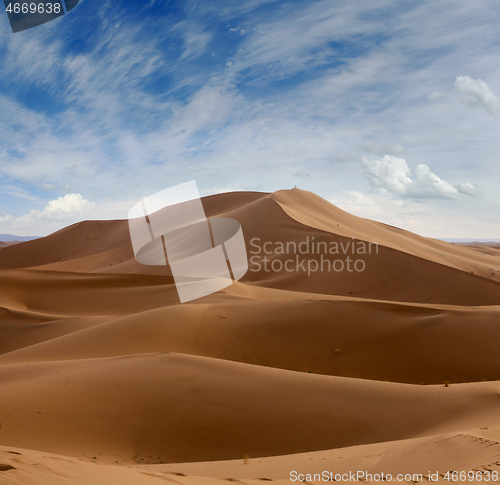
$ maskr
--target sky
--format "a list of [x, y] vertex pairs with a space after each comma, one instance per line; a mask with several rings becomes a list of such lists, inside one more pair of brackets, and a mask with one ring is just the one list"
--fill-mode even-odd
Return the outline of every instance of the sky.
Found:
[[142, 198], [177, 184], [196, 179], [201, 195], [243, 190], [272, 192], [296, 186], [315, 193], [348, 212], [432, 237], [447, 238], [500, 239], [500, 135], [500, 3], [490, 0], [391, 1], [387, 0], [318, 1], [231, 0], [133, 1], [82, 0], [70, 13], [45, 24], [13, 35], [5, 11], [0, 18], [0, 233], [40, 237], [84, 219], [126, 219], [130, 208]]

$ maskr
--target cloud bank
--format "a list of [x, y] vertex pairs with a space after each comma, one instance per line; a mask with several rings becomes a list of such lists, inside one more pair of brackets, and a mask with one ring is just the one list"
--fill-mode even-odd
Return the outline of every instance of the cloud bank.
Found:
[[389, 194], [402, 197], [426, 199], [438, 198], [445, 199], [456, 199], [462, 196], [479, 197], [480, 193], [479, 188], [469, 183], [462, 183], [453, 185], [442, 179], [430, 170], [426, 164], [419, 164], [415, 169], [415, 175], [412, 179], [412, 172], [405, 159], [387, 155], [381, 159], [373, 160], [364, 157], [361, 163], [364, 170], [364, 175], [371, 185], [372, 189], [382, 194]]
[[47, 227], [56, 228], [60, 227], [60, 223], [69, 223], [74, 222], [77, 218], [81, 220], [89, 218], [92, 214], [95, 208], [95, 203], [85, 199], [79, 194], [71, 193], [57, 199], [49, 201], [47, 205], [41, 210], [31, 210], [29, 213], [16, 217], [9, 214], [0, 214], [0, 232], [15, 231], [17, 235], [27, 235], [32, 231], [44, 231]]

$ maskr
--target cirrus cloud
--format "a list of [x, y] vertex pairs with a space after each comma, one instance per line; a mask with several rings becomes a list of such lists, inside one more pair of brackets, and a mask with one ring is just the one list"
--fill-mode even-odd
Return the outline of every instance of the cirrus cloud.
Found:
[[500, 111], [500, 101], [488, 85], [481, 79], [474, 79], [468, 76], [457, 76], [455, 83], [455, 91], [461, 96], [460, 99], [464, 104], [471, 106], [477, 106], [483, 108], [491, 115], [497, 117]]

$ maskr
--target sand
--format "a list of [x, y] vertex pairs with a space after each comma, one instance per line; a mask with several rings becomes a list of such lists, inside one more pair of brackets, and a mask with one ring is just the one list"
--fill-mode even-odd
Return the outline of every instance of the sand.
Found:
[[0, 249], [17, 244], [18, 244], [22, 241], [0, 241]]
[[[423, 482], [451, 470], [498, 471], [500, 462], [500, 362], [497, 343], [500, 335], [500, 250], [486, 245], [470, 247], [430, 239], [349, 214], [308, 192], [297, 189], [273, 193], [234, 193], [205, 197], [203, 203], [208, 217], [232, 217], [241, 223], [250, 257], [255, 257], [246, 276], [225, 290], [181, 305], [168, 267], [145, 267], [134, 260], [126, 221], [88, 221], [70, 226], [47, 237], [0, 248], [0, 484], [166, 483], [261, 483], [268, 480], [290, 483], [290, 471], [313, 474], [322, 472], [421, 473]], [[364, 271], [307, 271], [307, 265], [321, 265], [322, 259], [347, 259], [364, 260]], [[316, 252], [318, 242], [329, 248], [359, 248], [371, 243], [372, 253], [325, 254]], [[306, 260], [306, 270], [265, 271], [261, 256], [266, 256], [271, 267], [282, 268], [288, 259]], [[275, 249], [292, 241], [308, 253], [283, 254]], [[273, 254], [254, 254], [266, 241]]]

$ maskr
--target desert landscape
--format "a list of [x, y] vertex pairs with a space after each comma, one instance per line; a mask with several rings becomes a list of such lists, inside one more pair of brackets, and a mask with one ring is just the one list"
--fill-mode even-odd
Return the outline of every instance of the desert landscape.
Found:
[[[492, 246], [463, 246], [425, 238], [397, 228], [351, 215], [310, 192], [294, 189], [272, 193], [240, 192], [213, 195], [202, 199], [207, 217], [228, 217], [241, 222], [249, 257], [256, 257], [256, 240], [275, 248], [282, 242], [324, 241], [328, 248], [353, 242], [377, 244], [377, 252], [354, 256], [365, 261], [364, 271], [266, 271], [253, 260], [246, 275], [224, 291], [181, 305], [168, 267], [139, 265], [134, 259], [126, 220], [81, 222], [43, 238], [4, 247], [0, 251], [0, 484], [149, 484], [171, 482], [179, 484], [290, 482], [292, 470], [299, 474], [340, 474], [359, 472], [393, 474], [422, 474], [421, 480], [407, 476], [405, 481], [444, 481], [447, 471], [500, 472], [500, 360], [497, 353], [500, 330], [500, 251]], [[266, 256], [272, 261], [291, 257], [276, 251]], [[308, 261], [319, 261], [322, 255], [303, 250]]]

